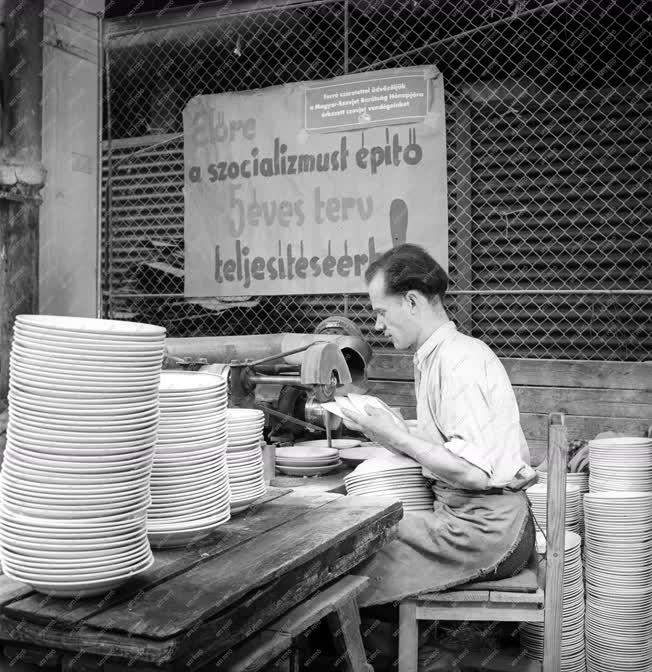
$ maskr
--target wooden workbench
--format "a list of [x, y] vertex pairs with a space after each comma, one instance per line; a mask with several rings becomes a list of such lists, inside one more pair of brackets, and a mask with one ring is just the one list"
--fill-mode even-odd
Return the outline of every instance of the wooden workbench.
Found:
[[186, 548], [156, 551], [154, 565], [116, 591], [105, 596], [78, 600], [49, 598], [5, 576], [0, 576], [0, 640], [11, 647], [44, 653], [63, 670], [99, 669], [108, 672], [130, 669], [184, 670], [191, 672], [235, 648], [319, 590], [345, 574], [392, 539], [402, 514], [402, 505], [397, 501], [270, 488], [268, 495], [250, 510], [238, 515], [207, 538]]

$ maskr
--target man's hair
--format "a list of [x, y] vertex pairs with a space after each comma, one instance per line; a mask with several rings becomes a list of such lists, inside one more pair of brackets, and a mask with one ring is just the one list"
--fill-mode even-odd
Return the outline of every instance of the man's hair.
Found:
[[387, 251], [372, 263], [365, 272], [365, 280], [368, 285], [379, 272], [384, 273], [385, 287], [385, 292], [390, 295], [404, 295], [410, 290], [418, 290], [431, 301], [436, 297], [443, 299], [448, 286], [448, 276], [441, 266], [436, 262], [428, 252], [420, 246], [412, 244], [402, 244]]

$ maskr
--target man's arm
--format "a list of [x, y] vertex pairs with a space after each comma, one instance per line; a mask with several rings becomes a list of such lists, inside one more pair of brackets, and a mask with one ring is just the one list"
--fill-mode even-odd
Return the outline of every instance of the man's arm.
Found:
[[366, 407], [367, 415], [356, 413], [343, 409], [343, 413], [351, 423], [355, 423], [370, 439], [377, 442], [391, 450], [412, 458], [440, 479], [455, 487], [472, 490], [481, 490], [487, 488], [489, 477], [483, 470], [451, 452], [442, 444], [435, 443], [409, 433], [394, 422], [387, 411], [371, 407]]

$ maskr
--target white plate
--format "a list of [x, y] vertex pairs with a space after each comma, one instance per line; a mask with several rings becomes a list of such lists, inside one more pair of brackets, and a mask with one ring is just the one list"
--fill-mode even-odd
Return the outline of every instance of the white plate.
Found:
[[379, 444], [370, 444], [372, 445], [362, 444], [358, 447], [354, 447], [349, 449], [344, 449], [340, 450], [340, 458], [345, 462], [353, 464], [359, 464], [368, 459], [377, 458], [387, 458], [394, 454]]
[[212, 390], [216, 391], [226, 389], [226, 380], [221, 376], [207, 373], [192, 371], [185, 371], [167, 370], [162, 372], [160, 388], [161, 392], [168, 394], [173, 393], [202, 391]]
[[164, 327], [145, 323], [83, 317], [40, 314], [18, 314], [15, 321], [20, 325], [33, 326], [41, 329], [64, 330], [83, 333], [113, 334], [117, 335], [134, 336], [164, 337], [166, 332]]
[[291, 447], [278, 447], [275, 452], [277, 459], [308, 459], [325, 458], [327, 459], [338, 458], [339, 454], [337, 449], [333, 448], [332, 449], [313, 446], [315, 445], [311, 443], [301, 443]]
[[316, 467], [289, 467], [280, 465], [276, 465], [276, 469], [281, 472], [289, 475], [304, 476], [319, 475], [328, 473], [340, 467], [342, 463], [339, 460], [336, 464], [328, 466]]
[[[331, 449], [337, 450], [354, 448], [361, 445], [361, 441], [353, 439], [331, 439]], [[311, 446], [317, 448], [322, 448], [329, 449], [328, 442], [327, 439], [313, 440], [297, 442], [294, 447], [307, 446]]]

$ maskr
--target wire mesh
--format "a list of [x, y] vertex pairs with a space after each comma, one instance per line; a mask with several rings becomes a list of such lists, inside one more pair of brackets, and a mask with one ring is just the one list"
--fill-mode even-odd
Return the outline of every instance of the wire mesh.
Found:
[[104, 304], [108, 316], [155, 321], [177, 336], [311, 331], [329, 314], [340, 313], [356, 321], [374, 346], [388, 346], [382, 334], [373, 333], [374, 320], [366, 295], [188, 298], [183, 295], [183, 160], [182, 109], [194, 95], [244, 90], [388, 67], [434, 64], [443, 72], [446, 94], [449, 230], [450, 312], [460, 329], [487, 342], [502, 357], [626, 360], [649, 360], [652, 341], [652, 283], [649, 208], [651, 150], [650, 141], [649, 39], [644, 2], [592, 0], [537, 1], [333, 0], [242, 13], [208, 21], [109, 35], [106, 45], [104, 184], [106, 195], [103, 253]]

